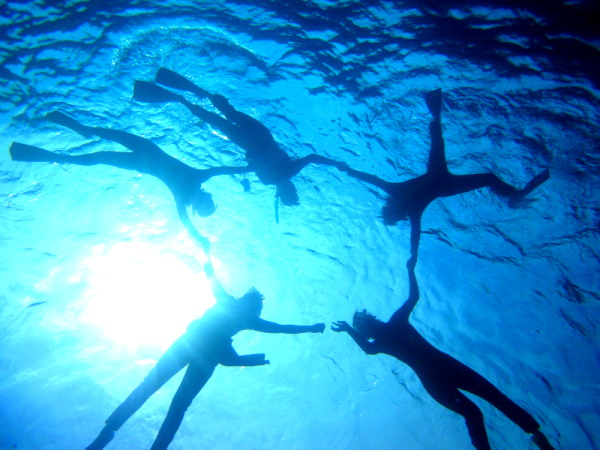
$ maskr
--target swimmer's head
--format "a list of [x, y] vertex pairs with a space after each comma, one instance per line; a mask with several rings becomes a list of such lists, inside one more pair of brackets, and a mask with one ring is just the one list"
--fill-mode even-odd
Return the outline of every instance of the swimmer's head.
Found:
[[397, 224], [400, 220], [406, 220], [409, 218], [405, 203], [400, 200], [396, 199], [393, 197], [387, 197], [385, 204], [382, 208], [381, 213], [382, 220], [385, 225], [393, 225]]
[[377, 318], [365, 310], [363, 309], [362, 311], [358, 311], [354, 313], [352, 325], [355, 330], [365, 338], [368, 339], [374, 338], [381, 323]]
[[215, 212], [216, 207], [212, 199], [212, 195], [202, 189], [197, 189], [189, 199], [189, 204], [192, 208], [194, 212], [200, 216], [205, 217], [209, 216]]
[[262, 310], [264, 297], [256, 288], [251, 288], [248, 292], [238, 299], [238, 303], [243, 314], [255, 317], [260, 317]]
[[277, 195], [280, 199], [283, 204], [287, 206], [293, 206], [299, 204], [299, 197], [296, 188], [292, 182], [288, 179], [276, 185], [277, 186]]

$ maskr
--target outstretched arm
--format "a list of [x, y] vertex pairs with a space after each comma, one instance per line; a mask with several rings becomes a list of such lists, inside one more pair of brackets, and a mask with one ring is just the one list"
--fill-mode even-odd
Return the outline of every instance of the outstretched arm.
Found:
[[408, 298], [402, 306], [394, 313], [390, 319], [389, 323], [400, 321], [407, 321], [410, 315], [417, 303], [420, 297], [419, 289], [415, 274], [416, 258], [411, 257], [408, 261], [407, 264], [409, 283], [409, 294]]
[[367, 340], [363, 337], [351, 326], [347, 322], [343, 321], [333, 322], [331, 329], [336, 332], [347, 332], [350, 336], [363, 351], [367, 354], [373, 355], [378, 353], [376, 344]]
[[418, 257], [419, 244], [420, 242], [421, 228], [421, 215], [409, 215], [411, 227], [410, 244], [411, 255], [410, 259], [413, 260], [415, 265]]
[[335, 160], [319, 155], [315, 154], [311, 154], [296, 160], [292, 161], [292, 169], [290, 173], [290, 178], [296, 175], [305, 167], [309, 164], [317, 164], [334, 166], [341, 170], [348, 169], [348, 166]]
[[214, 296], [217, 302], [235, 302], [235, 298], [226, 292], [219, 281], [216, 278], [214, 274], [214, 269], [212, 263], [209, 258], [209, 261], [205, 263], [204, 269], [207, 277], [211, 283], [211, 288]]
[[206, 255], [209, 255], [210, 249], [210, 243], [208, 239], [200, 234], [196, 229], [188, 216], [186, 208], [183, 202], [177, 201], [177, 210], [179, 217], [181, 221], [188, 231], [194, 240], [201, 245]]
[[265, 365], [271, 363], [265, 359], [265, 353], [258, 354], [242, 355], [238, 355], [231, 345], [226, 348], [224, 348], [220, 355], [219, 360], [219, 364], [226, 366], [256, 366]]
[[326, 324], [321, 323], [307, 326], [301, 325], [285, 325], [267, 321], [259, 318], [254, 321], [248, 329], [268, 333], [298, 334], [305, 333], [323, 333]]
[[391, 190], [393, 183], [388, 182], [381, 179], [373, 175], [353, 169], [346, 165], [342, 163], [337, 163], [336, 167], [342, 171], [347, 173], [351, 177], [364, 181], [377, 187], [385, 191], [391, 195]]
[[213, 167], [203, 170], [204, 181], [208, 180], [214, 176], [225, 175], [231, 175], [236, 174], [247, 173], [253, 170], [247, 166], [243, 167], [227, 166], [223, 166], [221, 167]]

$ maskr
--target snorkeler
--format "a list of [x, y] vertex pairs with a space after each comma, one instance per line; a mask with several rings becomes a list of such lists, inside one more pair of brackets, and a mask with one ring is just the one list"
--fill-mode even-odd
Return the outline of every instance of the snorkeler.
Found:
[[253, 288], [240, 298], [237, 299], [227, 293], [215, 277], [212, 265], [209, 261], [205, 266], [206, 275], [211, 281], [216, 304], [205, 312], [202, 317], [190, 323], [185, 334], [181, 337], [167, 350], [142, 382], [108, 418], [105, 426], [92, 444], [87, 449], [103, 449], [113, 438], [115, 433], [143, 404], [152, 395], [165, 383], [183, 368], [188, 367], [168, 410], [166, 417], [151, 448], [156, 449], [166, 449], [173, 439], [182, 421], [186, 411], [213, 373], [218, 364], [225, 366], [256, 366], [270, 364], [263, 354], [238, 355], [232, 346], [232, 337], [241, 330], [252, 330], [267, 333], [299, 334], [304, 333], [323, 333], [325, 326], [322, 322], [310, 326], [294, 325], [284, 325], [260, 319], [263, 300], [262, 294]]
[[540, 430], [540, 425], [531, 415], [512, 401], [481, 375], [452, 357], [432, 346], [409, 322], [409, 317], [419, 298], [419, 290], [414, 271], [416, 260], [412, 257], [407, 263], [410, 289], [408, 299], [392, 316], [387, 323], [380, 321], [365, 310], [354, 313], [353, 326], [344, 321], [333, 322], [332, 330], [338, 332], [347, 332], [365, 353], [371, 355], [382, 353], [395, 357], [411, 367], [433, 399], [443, 406], [463, 416], [473, 445], [478, 450], [490, 449], [482, 412], [479, 408], [459, 390], [464, 390], [484, 399], [501, 411], [513, 422], [531, 436], [533, 441], [540, 449], [549, 450], [553, 448]]
[[269, 130], [259, 121], [247, 115], [236, 110], [225, 97], [217, 94], [211, 94], [177, 73], [162, 67], [157, 73], [156, 80], [160, 84], [176, 89], [193, 93], [201, 99], [207, 98], [225, 117], [218, 115], [188, 101], [181, 95], [174, 93], [154, 84], [142, 81], [135, 81], [134, 98], [139, 101], [155, 103], [176, 102], [181, 103], [194, 115], [220, 131], [234, 143], [245, 150], [245, 158], [249, 166], [263, 184], [277, 186], [276, 199], [279, 198], [284, 205], [299, 205], [299, 198], [296, 188], [290, 179], [297, 175], [308, 163], [338, 166], [338, 162], [320, 155], [312, 154], [299, 159], [293, 159], [279, 147]]
[[382, 218], [385, 225], [394, 225], [401, 220], [409, 219], [411, 226], [411, 258], [417, 258], [421, 231], [421, 218], [428, 205], [439, 197], [447, 197], [464, 193], [484, 187], [489, 187], [498, 195], [515, 199], [524, 197], [550, 177], [547, 169], [532, 178], [523, 189], [519, 190], [503, 181], [493, 173], [485, 173], [466, 175], [453, 175], [447, 168], [441, 122], [442, 95], [441, 88], [425, 94], [425, 99], [428, 108], [434, 119], [430, 124], [431, 146], [426, 173], [418, 177], [401, 182], [387, 182], [373, 175], [358, 171], [340, 163], [337, 167], [351, 176], [371, 184], [385, 191], [388, 196], [382, 210]]
[[138, 171], [159, 178], [170, 190], [174, 198], [180, 219], [191, 235], [203, 248], [208, 255], [210, 245], [208, 239], [197, 231], [188, 215], [186, 207], [191, 206], [193, 212], [203, 217], [211, 215], [215, 210], [211, 194], [203, 190], [201, 185], [213, 176], [244, 173], [251, 170], [246, 167], [214, 167], [206, 169], [197, 169], [189, 166], [169, 155], [149, 140], [123, 131], [85, 126], [74, 119], [55, 110], [47, 115], [48, 120], [71, 129], [87, 138], [95, 136], [119, 143], [131, 151], [127, 152], [113, 151], [104, 151], [81, 155], [68, 155], [51, 152], [37, 147], [14, 142], [10, 149], [11, 158], [16, 161], [66, 163], [89, 166], [99, 164], [106, 164], [125, 169]]

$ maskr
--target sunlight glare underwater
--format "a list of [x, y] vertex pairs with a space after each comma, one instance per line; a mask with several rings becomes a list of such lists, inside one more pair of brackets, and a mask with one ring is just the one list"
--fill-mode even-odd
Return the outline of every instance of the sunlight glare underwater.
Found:
[[166, 348], [183, 333], [190, 322], [202, 315], [204, 311], [214, 304], [214, 298], [211, 292], [210, 284], [203, 272], [196, 272], [173, 253], [166, 253], [148, 243], [140, 242], [121, 242], [111, 246], [100, 245], [94, 248], [93, 255], [83, 261], [82, 265], [86, 272], [89, 286], [84, 295], [85, 307], [80, 321], [96, 326], [118, 345], [131, 348], [148, 345], [153, 345]]

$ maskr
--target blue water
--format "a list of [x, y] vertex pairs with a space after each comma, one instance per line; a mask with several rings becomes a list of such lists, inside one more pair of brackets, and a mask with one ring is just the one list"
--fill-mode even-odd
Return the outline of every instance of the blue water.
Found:
[[[7, 150], [13, 141], [71, 153], [116, 150], [117, 144], [83, 137], [43, 119], [56, 108], [90, 125], [120, 129], [149, 138], [167, 152], [195, 167], [244, 164], [243, 152], [178, 105], [150, 105], [132, 101], [133, 81], [152, 80], [159, 67], [173, 68], [209, 91], [224, 94], [236, 108], [262, 121], [292, 157], [320, 153], [390, 181], [401, 181], [424, 172], [429, 148], [428, 115], [422, 94], [441, 86], [445, 100], [443, 120], [449, 169], [458, 174], [491, 171], [519, 187], [543, 168], [550, 168], [552, 178], [516, 208], [487, 190], [435, 201], [425, 212], [417, 273], [423, 295], [410, 321], [433, 344], [474, 368], [535, 416], [557, 449], [600, 448], [600, 394], [598, 238], [599, 106], [599, 13], [596, 2], [490, 2], [261, 1], [131, 2], [81, 0], [60, 7], [44, 2], [0, 2], [0, 184], [1, 188], [0, 355], [0, 449], [82, 449], [94, 438], [108, 415], [142, 379], [168, 345], [213, 302], [201, 267], [205, 257], [180, 224], [169, 191], [157, 179], [107, 166], [88, 167], [11, 161]], [[283, 336], [244, 332], [233, 339], [239, 354], [265, 352], [272, 365], [254, 368], [219, 367], [188, 412], [171, 448], [258, 449], [465, 449], [471, 446], [463, 419], [433, 402], [410, 369], [391, 357], [366, 355], [346, 336], [327, 331], [322, 335]], [[408, 224], [385, 227], [378, 218], [383, 199], [381, 193], [331, 168], [310, 166], [294, 179], [302, 201], [299, 207], [279, 207], [280, 224], [275, 223], [272, 186], [264, 186], [251, 174], [251, 193], [244, 193], [241, 176], [213, 178], [206, 185], [219, 207], [212, 217], [192, 219], [211, 241], [217, 276], [234, 296], [254, 285], [266, 295], [263, 318], [287, 324], [350, 320], [355, 309], [366, 308], [386, 321], [407, 296]], [[119, 432], [109, 449], [149, 448], [179, 381], [179, 376], [158, 392]], [[532, 449], [526, 435], [491, 406], [474, 399], [483, 410], [492, 448]]]

